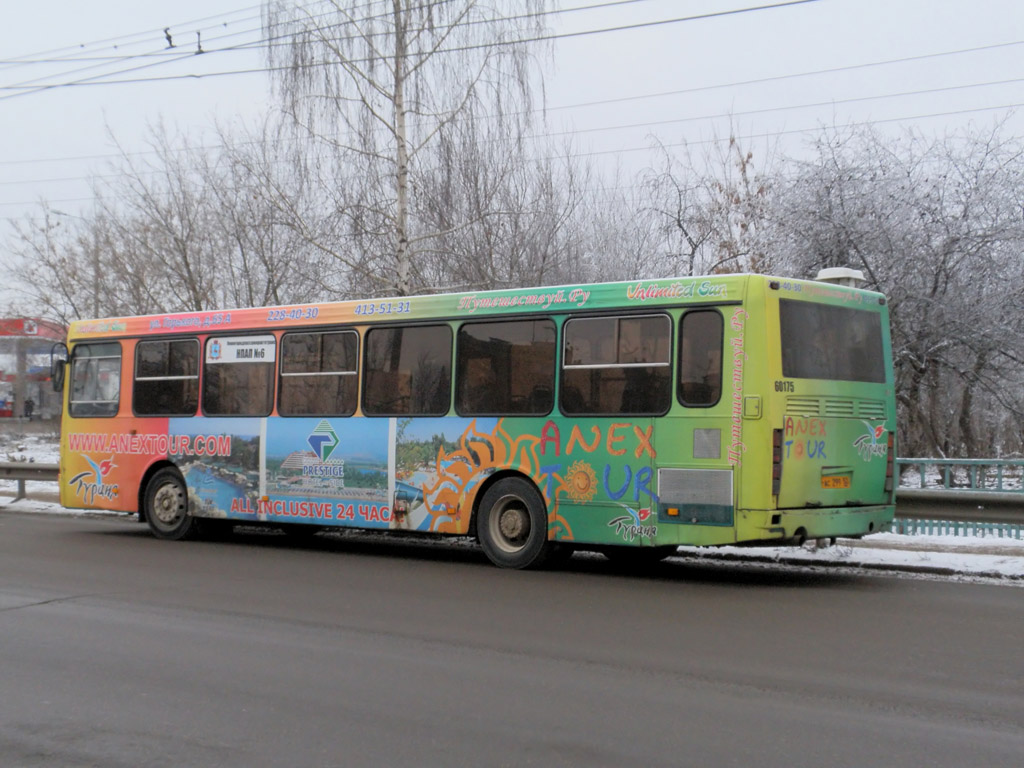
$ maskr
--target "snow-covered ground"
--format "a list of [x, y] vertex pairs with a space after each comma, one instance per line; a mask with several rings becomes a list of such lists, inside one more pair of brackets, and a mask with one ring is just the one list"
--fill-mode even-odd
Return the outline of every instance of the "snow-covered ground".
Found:
[[1017, 464], [1004, 464], [1001, 470], [996, 464], [957, 464], [955, 459], [946, 465], [924, 464], [903, 465], [900, 474], [900, 487], [912, 489], [941, 489], [947, 487], [961, 489], [977, 488], [994, 491], [1016, 492], [1024, 488], [1024, 466]]
[[1024, 540], [975, 536], [910, 536], [879, 532], [856, 541], [841, 539], [832, 547], [816, 548], [812, 544], [799, 547], [750, 549], [737, 547], [703, 548], [682, 547], [679, 552], [688, 557], [743, 560], [756, 563], [777, 563], [791, 566], [826, 567], [846, 566], [851, 568], [904, 571], [923, 575], [983, 579], [998, 579], [1024, 587]]
[[[19, 420], [2, 419], [0, 423], [0, 462], [28, 462], [46, 464], [57, 464], [59, 459], [59, 425], [39, 422], [23, 422]], [[25, 487], [29, 495], [40, 494], [56, 495], [57, 489], [54, 483], [28, 482]], [[4, 504], [7, 498], [12, 498], [16, 495], [17, 481], [0, 479], [0, 505]]]
[[48, 423], [11, 421], [5, 419], [8, 423], [0, 423], [0, 462], [16, 462], [27, 461], [39, 463], [57, 463], [59, 455], [59, 425], [52, 425]]

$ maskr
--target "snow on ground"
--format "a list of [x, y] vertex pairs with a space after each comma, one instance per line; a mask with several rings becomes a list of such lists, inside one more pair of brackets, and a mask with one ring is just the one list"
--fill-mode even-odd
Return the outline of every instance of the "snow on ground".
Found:
[[925, 575], [1004, 579], [1024, 587], [1024, 540], [967, 536], [910, 536], [879, 532], [859, 540], [841, 539], [831, 547], [817, 548], [813, 546], [777, 548], [753, 548], [730, 547], [710, 548], [680, 547], [680, 554], [691, 557], [721, 559], [802, 566], [821, 566], [916, 572]]
[[[57, 464], [59, 460], [59, 424], [3, 419], [0, 423], [0, 462], [25, 462], [47, 464]], [[28, 482], [25, 487], [28, 493], [45, 493], [56, 494], [55, 483]], [[0, 480], [0, 500], [4, 496], [14, 497], [17, 487], [17, 480]]]
[[33, 423], [23, 424], [20, 428], [8, 426], [0, 431], [0, 461], [29, 461], [39, 463], [57, 463], [59, 455], [59, 437], [54, 428], [47, 425]]
[[923, 465], [904, 462], [900, 472], [900, 487], [911, 489], [941, 489], [947, 487], [968, 490], [976, 486], [983, 489], [1011, 492], [1023, 490], [1024, 486], [1024, 467], [1017, 458], [1018, 464], [1003, 464], [1001, 475], [997, 464], [958, 464], [956, 459], [942, 465], [930, 464]]

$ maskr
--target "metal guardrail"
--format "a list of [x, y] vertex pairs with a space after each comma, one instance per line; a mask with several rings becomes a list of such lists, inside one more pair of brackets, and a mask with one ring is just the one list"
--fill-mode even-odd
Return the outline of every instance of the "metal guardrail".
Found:
[[0, 462], [0, 480], [17, 480], [17, 494], [13, 501], [17, 501], [26, 498], [25, 481], [45, 482], [56, 482], [58, 478], [59, 466], [55, 464], [45, 464], [30, 462]]
[[915, 489], [902, 487], [897, 489], [896, 519], [890, 529], [896, 533], [936, 535], [978, 535], [1024, 539], [1024, 494], [978, 490], [938, 489]]
[[921, 489], [964, 490], [986, 493], [1001, 493], [1024, 494], [1024, 459], [947, 459], [925, 458], [896, 458], [898, 475], [903, 479], [916, 474]]

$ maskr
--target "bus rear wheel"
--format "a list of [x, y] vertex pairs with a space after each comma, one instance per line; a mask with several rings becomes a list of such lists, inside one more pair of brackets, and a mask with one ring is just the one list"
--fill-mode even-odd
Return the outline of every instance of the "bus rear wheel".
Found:
[[180, 473], [171, 468], [164, 468], [155, 473], [147, 485], [144, 498], [144, 507], [147, 521], [152, 532], [157, 538], [171, 540], [180, 540], [192, 537], [198, 532], [198, 520], [188, 513], [188, 502], [187, 489]]
[[498, 481], [485, 492], [478, 511], [477, 533], [478, 539], [488, 558], [499, 567], [523, 569], [541, 566], [545, 563], [554, 546], [547, 540], [547, 512], [542, 497], [532, 484], [519, 478], [505, 478]]

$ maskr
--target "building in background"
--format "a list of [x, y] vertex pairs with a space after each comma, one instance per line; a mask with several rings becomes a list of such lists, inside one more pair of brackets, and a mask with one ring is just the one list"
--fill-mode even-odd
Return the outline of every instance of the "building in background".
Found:
[[54, 344], [65, 341], [66, 330], [63, 326], [38, 318], [0, 318], [0, 418], [12, 418], [53, 419], [60, 415], [61, 401], [58, 393], [53, 392], [50, 382], [49, 360]]

